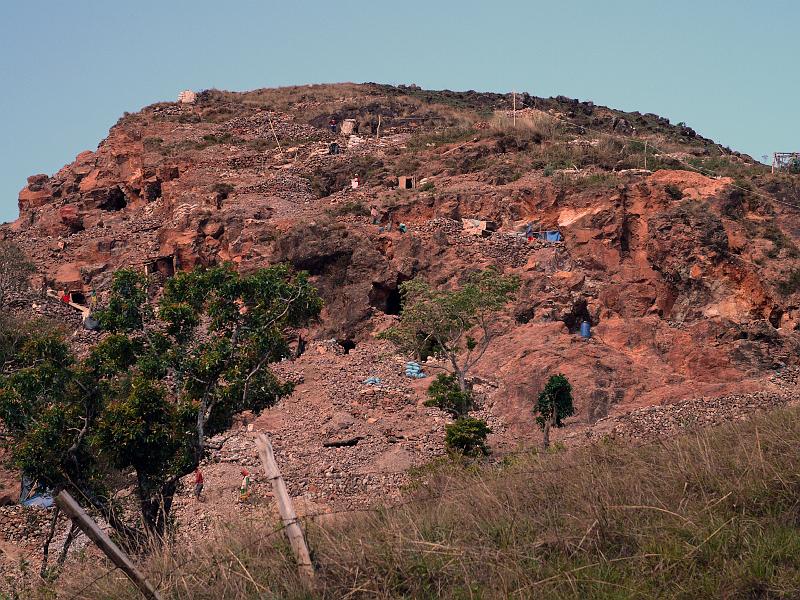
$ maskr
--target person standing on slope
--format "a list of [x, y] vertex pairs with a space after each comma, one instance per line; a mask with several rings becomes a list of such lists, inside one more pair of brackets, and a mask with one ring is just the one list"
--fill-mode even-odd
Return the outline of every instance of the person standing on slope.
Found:
[[240, 488], [240, 502], [245, 502], [249, 500], [251, 480], [247, 469], [242, 469], [241, 472], [243, 479]]
[[195, 471], [195, 476], [194, 495], [196, 500], [200, 500], [204, 485], [204, 477], [198, 466]]

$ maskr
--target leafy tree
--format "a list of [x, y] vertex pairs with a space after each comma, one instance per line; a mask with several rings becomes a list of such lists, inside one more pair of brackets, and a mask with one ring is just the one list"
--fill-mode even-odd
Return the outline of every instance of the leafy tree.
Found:
[[544, 388], [538, 397], [534, 410], [538, 414], [536, 421], [544, 431], [543, 446], [546, 450], [549, 446], [549, 439], [551, 427], [563, 427], [562, 419], [574, 415], [574, 410], [571, 385], [565, 376], [561, 374], [557, 374], [550, 377]]
[[456, 376], [453, 374], [446, 374], [440, 373], [436, 378], [427, 391], [429, 398], [425, 403], [426, 406], [435, 406], [449, 413], [455, 418], [466, 416], [473, 406], [472, 392], [468, 390], [464, 391], [460, 389]]
[[499, 313], [512, 298], [519, 286], [519, 279], [514, 276], [504, 276], [494, 268], [471, 274], [462, 286], [453, 290], [437, 290], [418, 277], [401, 285], [402, 307], [400, 322], [382, 334], [386, 338], [392, 340], [403, 350], [420, 357], [429, 352], [443, 357], [448, 361], [461, 391], [467, 391], [466, 377], [469, 371], [482, 357], [497, 332], [493, 326]]
[[12, 436], [12, 458], [22, 471], [53, 489], [67, 489], [102, 512], [112, 526], [130, 541], [140, 541], [140, 531], [123, 522], [109, 500], [117, 472], [135, 474], [142, 523], [150, 534], [164, 535], [179, 478], [192, 472], [212, 446], [208, 439], [230, 427], [235, 415], [246, 410], [259, 412], [290, 392], [293, 386], [279, 383], [267, 365], [288, 356], [287, 329], [302, 325], [321, 311], [321, 301], [305, 273], [294, 274], [285, 266], [274, 266], [245, 276], [226, 265], [178, 274], [167, 282], [156, 309], [146, 291], [147, 279], [129, 269], [115, 273], [108, 309], [98, 311], [99, 320], [109, 334], [82, 359], [74, 357], [62, 339], [49, 333], [32, 333], [22, 346], [10, 375], [0, 378], [0, 416]]
[[469, 456], [481, 455], [487, 455], [489, 451], [486, 445], [486, 435], [492, 431], [483, 420], [471, 417], [460, 417], [446, 427], [445, 441], [448, 448]]

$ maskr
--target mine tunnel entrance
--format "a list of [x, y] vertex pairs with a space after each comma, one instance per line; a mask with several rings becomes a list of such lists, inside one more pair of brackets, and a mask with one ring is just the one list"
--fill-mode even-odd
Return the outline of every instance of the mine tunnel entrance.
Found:
[[331, 285], [343, 285], [347, 279], [347, 273], [353, 253], [349, 251], [343, 251], [341, 252], [336, 252], [326, 255], [309, 257], [302, 260], [293, 261], [294, 267], [299, 270], [304, 270], [308, 272], [311, 277], [316, 276], [325, 277], [329, 281]]
[[85, 294], [81, 291], [70, 291], [70, 299], [73, 303], [85, 306], [87, 304]]
[[127, 205], [127, 199], [123, 191], [118, 186], [109, 191], [108, 195], [104, 201], [100, 205], [101, 209], [109, 211], [118, 211], [124, 209]]
[[166, 278], [170, 278], [174, 276], [176, 271], [176, 261], [174, 255], [169, 256], [159, 257], [145, 264], [145, 275], [152, 275], [157, 273]]
[[174, 276], [175, 272], [175, 262], [173, 256], [159, 258], [155, 262], [155, 267], [157, 271], [166, 277], [170, 277]]
[[337, 342], [343, 349], [345, 354], [349, 354], [350, 351], [356, 348], [356, 342], [349, 338], [345, 338], [343, 339], [338, 339]]
[[562, 320], [567, 327], [570, 333], [575, 333], [580, 330], [580, 326], [583, 321], [586, 321], [593, 324], [587, 305], [587, 301], [584, 299], [578, 299], [573, 305], [571, 311], [564, 315]]
[[372, 287], [369, 293], [369, 301], [370, 305], [388, 315], [400, 315], [402, 306], [401, 297], [399, 286], [399, 282], [393, 285], [389, 284], [373, 283]]

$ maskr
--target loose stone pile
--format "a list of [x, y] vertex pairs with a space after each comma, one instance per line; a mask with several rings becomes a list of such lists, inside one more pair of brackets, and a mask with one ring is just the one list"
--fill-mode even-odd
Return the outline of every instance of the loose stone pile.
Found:
[[[786, 405], [796, 400], [796, 392], [787, 390], [775, 392], [760, 391], [748, 394], [723, 396], [718, 398], [700, 398], [667, 405], [645, 407], [623, 415], [599, 420], [594, 429], [587, 431], [587, 437], [602, 437], [606, 435], [636, 441], [646, 441], [674, 435], [704, 427], [717, 425], [726, 422], [746, 419], [752, 413]], [[603, 426], [609, 422], [614, 423], [609, 430]], [[796, 382], [797, 376], [794, 372], [793, 376]]]

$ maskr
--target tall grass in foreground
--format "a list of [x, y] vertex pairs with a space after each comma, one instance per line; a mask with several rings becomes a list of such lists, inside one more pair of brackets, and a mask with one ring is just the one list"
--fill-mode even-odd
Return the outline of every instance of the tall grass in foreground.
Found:
[[[233, 524], [193, 546], [174, 546], [145, 561], [144, 568], [168, 598], [456, 598], [800, 598], [800, 410], [794, 407], [756, 416], [751, 419], [635, 449], [611, 441], [567, 452], [525, 457], [499, 468], [467, 469], [455, 465], [435, 471], [415, 493], [424, 499], [380, 512], [350, 515], [306, 526], [318, 571], [318, 589], [312, 593], [303, 592], [281, 534], [266, 538], [270, 523], [258, 531]], [[130, 586], [114, 574], [92, 586], [87, 598], [137, 598]], [[62, 576], [59, 586], [65, 598], [100, 574], [99, 566], [77, 565]]]

